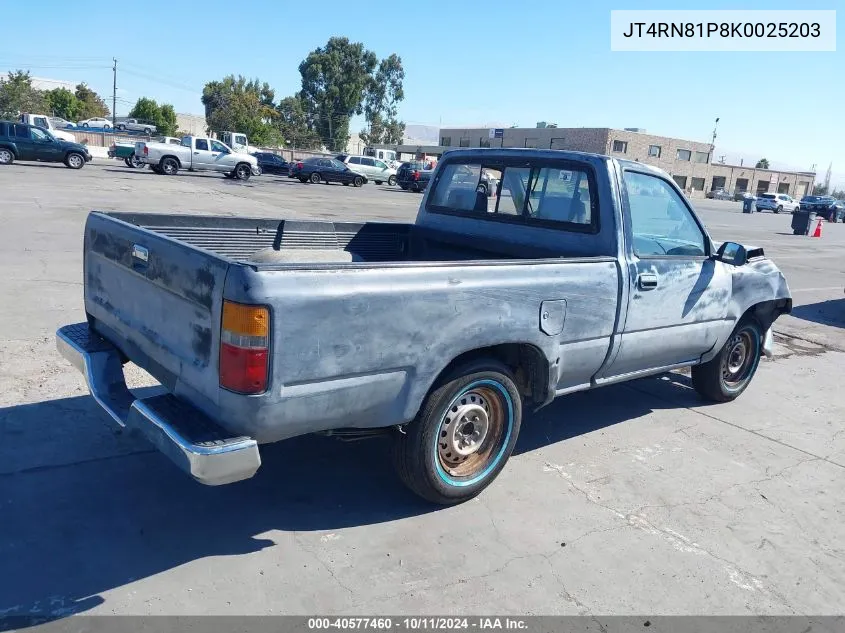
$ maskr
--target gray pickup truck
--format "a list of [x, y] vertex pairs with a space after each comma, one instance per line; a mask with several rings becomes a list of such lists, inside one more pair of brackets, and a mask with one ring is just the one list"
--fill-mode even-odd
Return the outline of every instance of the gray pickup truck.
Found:
[[[118, 424], [136, 428], [199, 482], [215, 485], [250, 478], [260, 466], [259, 445], [313, 432], [352, 436], [391, 434], [398, 474], [413, 491], [434, 503], [456, 503], [475, 496], [497, 476], [515, 447], [524, 407], [539, 408], [562, 395], [691, 365], [693, 387], [708, 401], [730, 401], [746, 388], [772, 344], [771, 324], [793, 304], [785, 278], [761, 250], [728, 242], [716, 248], [684, 195], [664, 172], [644, 165], [597, 155], [542, 150], [490, 149], [451, 151], [444, 155], [422, 200], [415, 223], [341, 223], [223, 217], [91, 212], [84, 233], [84, 299], [87, 321], [58, 329], [59, 351], [84, 373], [93, 396]], [[137, 399], [126, 387], [121, 364], [134, 361], [161, 382], [167, 393]], [[494, 193], [476, 185], [485, 171], [497, 180]]]

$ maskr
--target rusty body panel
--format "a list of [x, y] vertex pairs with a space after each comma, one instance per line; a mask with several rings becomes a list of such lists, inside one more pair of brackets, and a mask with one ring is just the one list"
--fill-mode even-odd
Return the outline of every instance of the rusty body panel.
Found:
[[[85, 305], [93, 328], [183, 399], [228, 430], [265, 443], [324, 429], [387, 427], [412, 421], [436, 379], [457, 357], [484, 349], [516, 350], [532, 359], [530, 398], [537, 407], [562, 394], [708, 360], [719, 351], [740, 317], [754, 308], [764, 328], [791, 306], [788, 286], [775, 264], [763, 258], [736, 267], [717, 259], [708, 236], [706, 257], [637, 257], [632, 251], [621, 174], [627, 169], [650, 170], [601, 156], [538, 150], [467, 150], [444, 155], [413, 224], [361, 224], [164, 215], [91, 213], [86, 226]], [[597, 230], [577, 232], [488, 221], [429, 212], [426, 205], [444, 162], [490, 155], [510, 160], [549, 156], [583, 165], [595, 178]], [[219, 387], [218, 368], [222, 300], [268, 306], [271, 328], [269, 389], [261, 395], [244, 396]], [[301, 263], [251, 263], [250, 254], [271, 247], [303, 252]], [[308, 263], [308, 250], [330, 251], [352, 250], [363, 260], [344, 263]], [[660, 280], [655, 288], [643, 289], [637, 284], [644, 273]]]

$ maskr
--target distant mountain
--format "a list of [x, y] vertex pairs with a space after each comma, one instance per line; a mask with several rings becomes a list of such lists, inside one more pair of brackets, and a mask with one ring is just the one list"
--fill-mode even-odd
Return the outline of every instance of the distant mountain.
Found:
[[405, 129], [404, 143], [408, 144], [431, 145], [437, 145], [439, 142], [439, 127], [435, 126], [417, 125], [408, 124]]

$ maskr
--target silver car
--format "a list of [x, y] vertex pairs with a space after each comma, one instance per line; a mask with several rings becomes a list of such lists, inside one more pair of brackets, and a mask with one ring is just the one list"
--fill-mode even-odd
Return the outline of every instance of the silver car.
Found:
[[385, 182], [391, 186], [396, 185], [397, 177], [397, 170], [389, 166], [386, 162], [372, 157], [342, 154], [335, 158], [344, 163], [353, 171], [364, 174], [370, 180], [379, 185]]
[[148, 136], [157, 132], [157, 128], [154, 124], [138, 119], [131, 118], [120, 122], [116, 126], [118, 130], [125, 131], [131, 131], [142, 132]]

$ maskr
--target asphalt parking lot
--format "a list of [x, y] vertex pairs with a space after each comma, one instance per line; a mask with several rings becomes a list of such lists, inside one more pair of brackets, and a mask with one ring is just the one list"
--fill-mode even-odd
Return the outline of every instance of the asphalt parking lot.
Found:
[[[56, 353], [53, 334], [58, 325], [83, 320], [81, 265], [83, 223], [90, 209], [338, 219], [413, 221], [420, 196], [384, 186], [303, 185], [289, 179], [263, 176], [244, 184], [209, 175], [162, 176], [126, 168], [116, 161], [96, 161], [77, 173], [61, 166], [17, 164], [0, 169], [0, 479], [0, 615], [141, 614], [837, 614], [845, 603], [845, 395], [840, 391], [845, 373], [845, 224], [825, 225], [822, 239], [792, 236], [789, 215], [741, 215], [739, 202], [701, 201], [695, 204], [714, 238], [761, 245], [786, 274], [795, 299], [794, 314], [776, 322], [777, 358], [763, 363], [747, 392], [733, 404], [702, 404], [681, 372], [565, 397], [526, 419], [514, 456], [496, 482], [477, 499], [455, 508], [430, 507], [410, 495], [394, 475], [382, 440], [343, 444], [323, 437], [303, 437], [263, 448], [263, 465], [255, 479], [215, 489], [196, 485], [142, 440], [117, 432], [88, 395], [81, 376]], [[144, 376], [130, 370], [132, 385], [148, 385]]]

